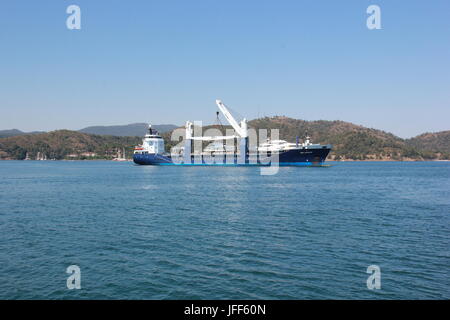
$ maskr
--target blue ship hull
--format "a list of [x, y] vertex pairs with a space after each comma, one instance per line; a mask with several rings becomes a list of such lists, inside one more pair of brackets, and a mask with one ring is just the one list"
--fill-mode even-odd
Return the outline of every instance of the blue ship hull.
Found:
[[205, 155], [191, 156], [190, 161], [185, 161], [181, 158], [173, 159], [169, 156], [158, 154], [134, 154], [133, 160], [136, 164], [143, 165], [170, 165], [193, 166], [267, 166], [271, 165], [288, 166], [319, 166], [323, 165], [327, 156], [331, 149], [331, 146], [322, 146], [319, 148], [302, 148], [285, 151], [279, 153], [277, 162], [271, 163], [271, 159], [268, 157], [262, 157], [255, 154], [247, 155], [244, 161], [237, 156], [232, 154], [228, 155], [215, 156]]

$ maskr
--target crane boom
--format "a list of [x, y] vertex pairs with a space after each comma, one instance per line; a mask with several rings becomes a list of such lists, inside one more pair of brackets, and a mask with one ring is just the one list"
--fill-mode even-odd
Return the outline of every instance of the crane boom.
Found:
[[216, 103], [218, 107], [225, 117], [229, 123], [240, 137], [244, 138], [248, 136], [247, 129], [246, 121], [245, 119], [241, 122], [240, 126], [238, 123], [231, 114], [226, 107], [220, 100], [216, 100]]

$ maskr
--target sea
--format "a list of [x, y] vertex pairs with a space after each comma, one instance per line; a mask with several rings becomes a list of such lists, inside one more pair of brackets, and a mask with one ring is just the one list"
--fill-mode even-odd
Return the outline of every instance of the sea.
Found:
[[0, 299], [450, 299], [450, 162], [329, 162], [330, 166], [321, 168], [283, 167], [275, 175], [262, 175], [259, 167], [209, 167], [139, 166], [129, 162], [95, 161], [0, 161]]

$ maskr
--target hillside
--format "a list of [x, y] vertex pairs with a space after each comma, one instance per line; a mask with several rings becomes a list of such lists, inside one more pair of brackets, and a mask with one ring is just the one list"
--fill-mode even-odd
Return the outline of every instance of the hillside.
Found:
[[141, 142], [141, 137], [123, 137], [92, 135], [68, 130], [59, 130], [46, 133], [24, 135], [0, 139], [0, 159], [15, 159], [22, 160], [28, 158], [33, 159], [42, 158], [59, 160], [64, 159], [111, 159], [117, 156], [118, 152], [125, 148], [127, 157], [131, 158], [133, 147]]
[[[148, 123], [132, 123], [134, 124], [123, 125], [101, 126], [92, 126], [88, 127], [78, 130], [79, 132], [91, 134], [102, 135], [125, 136], [135, 137], [137, 136], [142, 137], [147, 131], [148, 127]], [[24, 132], [20, 130], [16, 129], [11, 129], [7, 130], [0, 130], [0, 138], [12, 137], [17, 136], [29, 134], [34, 134], [45, 133], [45, 131]], [[170, 124], [163, 124], [159, 125], [152, 125], [158, 132], [162, 133], [170, 131], [176, 128], [177, 126]]]
[[443, 132], [429, 133], [425, 133], [410, 139], [406, 139], [406, 143], [412, 147], [419, 149], [426, 150], [434, 152], [441, 152], [450, 153], [450, 131], [441, 131]]
[[[279, 128], [280, 132], [280, 138], [286, 140], [294, 142], [297, 136], [304, 138], [307, 132], [310, 135], [314, 143], [333, 144], [333, 150], [330, 154], [330, 159], [377, 160], [401, 160], [414, 159], [418, 160], [427, 159], [449, 159], [449, 152], [437, 152], [437, 148], [433, 150], [424, 148], [425, 144], [420, 146], [414, 146], [410, 144], [405, 140], [394, 135], [380, 130], [368, 128], [343, 121], [308, 121], [300, 120], [284, 117], [267, 117], [250, 121], [249, 126], [256, 129], [263, 128]], [[447, 140], [447, 148], [450, 146]]]
[[[93, 126], [84, 128], [78, 131], [84, 133], [102, 135], [125, 136], [137, 136], [142, 137], [147, 131], [148, 127], [148, 123], [136, 123], [132, 124], [125, 125], [105, 126]], [[176, 128], [177, 126], [169, 124], [163, 124], [161, 125], [152, 125], [152, 127], [161, 133], [167, 132], [172, 130]]]
[[16, 136], [28, 134], [34, 134], [43, 133], [42, 131], [26, 132], [16, 129], [11, 129], [9, 130], [0, 130], [0, 138], [3, 138]]
[[[262, 129], [279, 129], [280, 139], [295, 142], [297, 135], [301, 142], [308, 133], [313, 143], [332, 144], [334, 148], [330, 154], [329, 159], [342, 160], [420, 160], [443, 159], [450, 159], [450, 152], [446, 151], [450, 146], [449, 140], [442, 142], [439, 147], [433, 148], [428, 147], [428, 142], [424, 141], [422, 145], [415, 146], [408, 141], [387, 132], [375, 129], [368, 128], [343, 121], [309, 121], [299, 120], [281, 116], [267, 117], [249, 121], [248, 126], [257, 130]], [[169, 147], [175, 145], [177, 142], [170, 142], [170, 133], [165, 133], [163, 136]], [[221, 129], [217, 126], [206, 126], [204, 130], [212, 127]], [[231, 128], [227, 126], [223, 128]]]
[[[280, 129], [280, 138], [295, 143], [297, 135], [302, 141], [306, 134], [310, 135], [313, 143], [332, 144], [333, 148], [328, 159], [334, 160], [450, 160], [450, 131], [423, 134], [411, 139], [402, 139], [390, 133], [357, 125], [342, 121], [307, 121], [278, 116], [256, 119], [249, 122], [249, 127], [256, 129]], [[126, 149], [127, 158], [131, 157], [134, 146], [141, 143], [141, 139], [144, 133], [137, 137], [105, 135], [97, 135], [65, 130], [60, 130], [47, 133], [22, 135], [8, 138], [0, 138], [0, 159], [23, 159], [27, 157], [33, 159], [39, 158], [56, 159], [111, 159], [117, 156], [118, 150]], [[178, 143], [170, 141], [172, 131], [161, 134], [166, 142], [166, 150], [170, 152], [170, 147]], [[214, 126], [206, 126], [204, 130]]]

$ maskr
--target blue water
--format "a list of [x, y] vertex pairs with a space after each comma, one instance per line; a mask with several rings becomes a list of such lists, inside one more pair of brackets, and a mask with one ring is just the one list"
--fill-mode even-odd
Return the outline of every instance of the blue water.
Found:
[[[112, 162], [0, 161], [0, 299], [285, 299], [450, 299], [450, 162], [338, 162], [327, 168], [282, 168], [275, 176], [261, 176], [258, 168], [234, 167], [154, 167]], [[66, 267], [74, 264], [81, 268], [81, 290], [69, 290], [66, 286]], [[374, 264], [381, 268], [381, 290], [367, 290], [367, 267]]]

